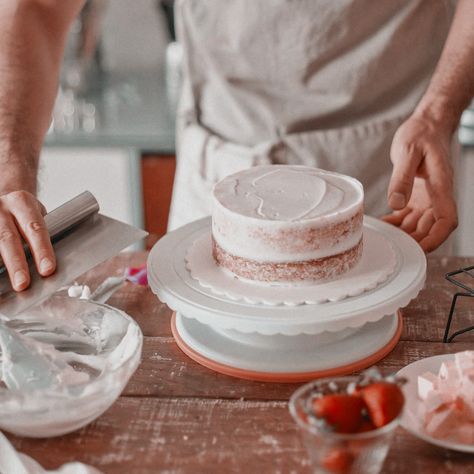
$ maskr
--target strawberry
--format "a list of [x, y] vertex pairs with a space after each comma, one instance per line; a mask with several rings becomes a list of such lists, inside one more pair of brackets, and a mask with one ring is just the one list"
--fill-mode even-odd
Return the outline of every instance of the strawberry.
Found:
[[367, 407], [371, 421], [378, 428], [383, 426], [389, 423], [399, 415], [404, 403], [404, 396], [400, 389], [397, 385], [390, 383], [381, 381], [369, 385], [361, 389], [359, 393]]
[[321, 461], [323, 468], [330, 473], [341, 474], [345, 473], [349, 471], [354, 461], [354, 457], [350, 451], [341, 447], [334, 447], [325, 455]]
[[313, 409], [316, 416], [320, 418], [324, 418], [328, 424], [332, 426], [336, 432], [343, 433], [353, 433], [357, 431], [363, 420], [362, 416], [362, 412], [365, 407], [363, 400], [359, 397], [345, 394], [332, 394], [313, 400]]
[[357, 431], [359, 433], [367, 432], [376, 429], [375, 425], [369, 420], [363, 420]]

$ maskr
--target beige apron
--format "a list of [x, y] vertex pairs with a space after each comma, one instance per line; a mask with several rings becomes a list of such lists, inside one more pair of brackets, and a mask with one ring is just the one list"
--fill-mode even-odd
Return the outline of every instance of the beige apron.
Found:
[[179, 38], [184, 48], [184, 88], [178, 114], [177, 167], [169, 228], [173, 229], [210, 213], [210, 194], [213, 184], [228, 174], [259, 164], [272, 163], [303, 164], [336, 171], [356, 177], [363, 183], [366, 195], [366, 209], [369, 214], [380, 215], [386, 211], [386, 192], [391, 170], [389, 151], [392, 138], [398, 126], [412, 111], [425, 89], [442, 50], [453, 14], [453, 1], [447, 0], [178, 0], [176, 15]]

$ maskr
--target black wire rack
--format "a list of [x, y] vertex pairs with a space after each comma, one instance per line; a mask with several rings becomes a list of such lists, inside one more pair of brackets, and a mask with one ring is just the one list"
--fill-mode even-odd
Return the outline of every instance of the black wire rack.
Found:
[[[474, 330], [474, 325], [455, 331], [452, 335], [449, 334], [457, 302], [460, 297], [474, 298], [474, 272], [474, 265], [472, 266], [466, 267], [450, 272], [445, 275], [445, 278], [450, 282], [463, 290], [465, 290], [454, 293], [444, 335], [443, 342], [448, 343], [452, 342], [456, 337], [467, 332]], [[460, 277], [464, 278], [461, 282]]]

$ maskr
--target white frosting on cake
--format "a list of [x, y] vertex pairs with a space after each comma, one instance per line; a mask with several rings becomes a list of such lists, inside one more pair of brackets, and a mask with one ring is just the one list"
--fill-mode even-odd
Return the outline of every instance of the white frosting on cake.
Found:
[[[307, 242], [309, 236], [305, 232], [328, 228], [348, 220], [362, 210], [363, 200], [363, 189], [361, 184], [355, 179], [339, 174], [304, 166], [271, 165], [256, 167], [228, 176], [215, 186], [213, 192], [213, 236], [218, 245], [228, 253], [252, 260], [273, 262], [302, 261], [322, 258], [344, 252], [353, 247], [360, 241], [362, 234], [362, 226], [354, 232], [349, 232], [341, 238], [334, 239], [331, 235], [324, 236], [317, 241]], [[291, 232], [291, 237], [284, 242], [285, 232]]]
[[259, 166], [226, 178], [214, 188], [214, 196], [225, 208], [243, 216], [265, 220], [292, 222], [311, 219], [322, 216], [329, 219], [338, 215], [354, 205], [354, 201], [360, 202], [362, 195], [361, 185], [353, 179], [341, 175], [303, 166]]

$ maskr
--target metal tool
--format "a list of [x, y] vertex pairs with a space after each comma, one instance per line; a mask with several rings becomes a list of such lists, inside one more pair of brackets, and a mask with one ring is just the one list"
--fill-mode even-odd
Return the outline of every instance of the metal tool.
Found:
[[[49, 213], [45, 217], [45, 221], [48, 232], [53, 243], [57, 241], [76, 225], [77, 225], [99, 211], [99, 205], [96, 199], [89, 191], [85, 191], [71, 200], [60, 206]], [[27, 244], [22, 245], [28, 260], [32, 258], [31, 252]], [[6, 272], [6, 268], [2, 259], [0, 256], [0, 275]]]
[[[458, 298], [463, 297], [474, 298], [474, 286], [472, 282], [474, 278], [474, 266], [469, 266], [447, 273], [445, 276], [446, 279], [455, 285], [466, 291], [462, 292], [456, 292], [453, 297], [446, 325], [443, 341], [445, 343], [451, 343], [457, 336], [474, 330], [474, 325], [469, 326], [458, 330], [450, 335], [450, 330]], [[466, 282], [461, 281], [459, 277], [468, 277]]]
[[9, 317], [14, 316], [43, 301], [60, 288], [72, 282], [79, 276], [105, 260], [115, 255], [121, 250], [146, 236], [146, 232], [132, 226], [99, 214], [99, 206], [93, 195], [89, 192], [84, 192], [46, 215], [45, 221], [53, 243], [57, 261], [57, 268], [54, 274], [46, 278], [41, 277], [36, 271], [34, 263], [30, 262], [31, 283], [29, 288], [21, 292], [16, 292], [12, 289], [6, 272], [0, 275], [0, 312]]

